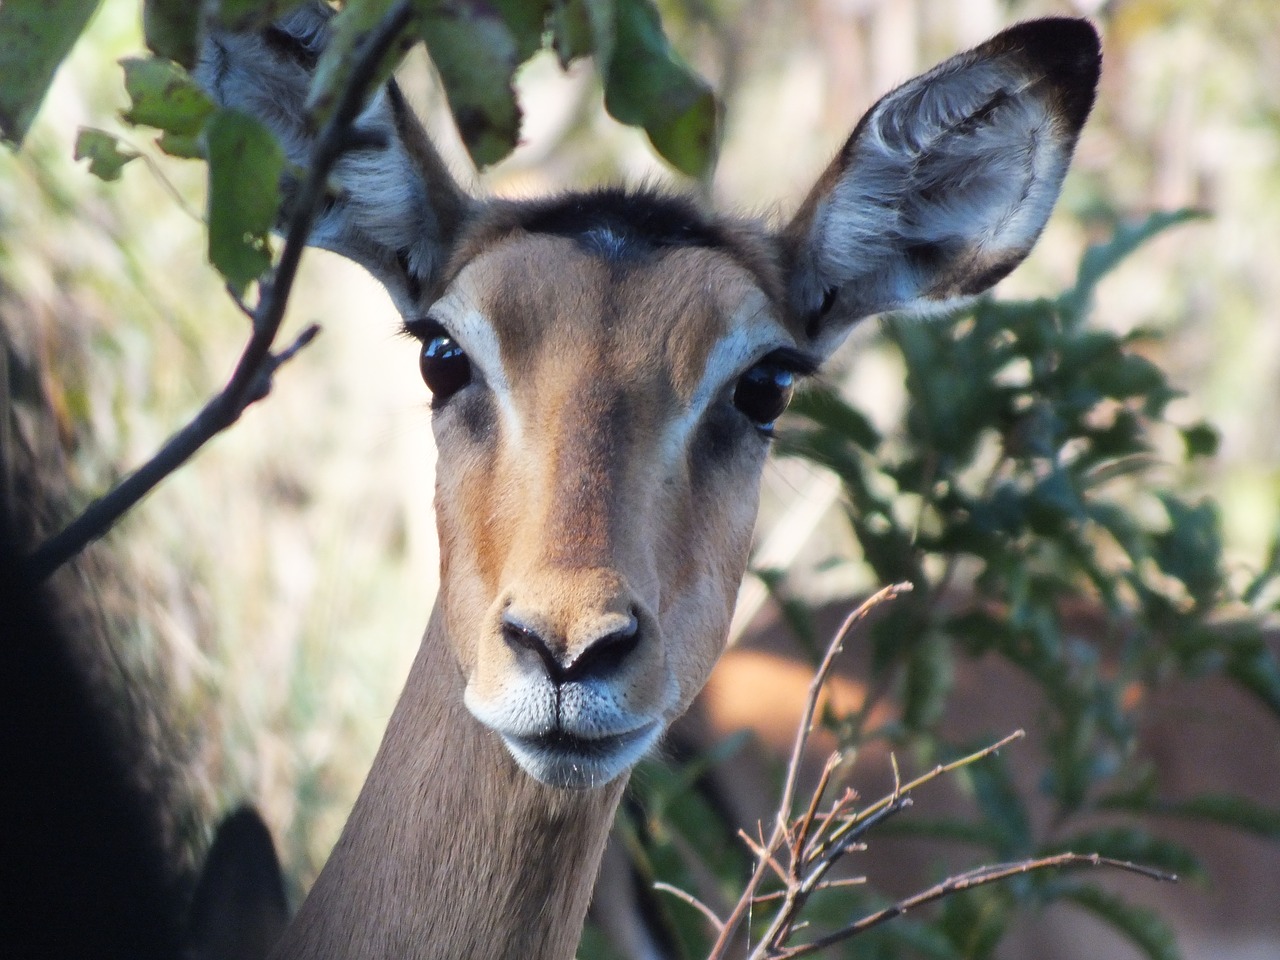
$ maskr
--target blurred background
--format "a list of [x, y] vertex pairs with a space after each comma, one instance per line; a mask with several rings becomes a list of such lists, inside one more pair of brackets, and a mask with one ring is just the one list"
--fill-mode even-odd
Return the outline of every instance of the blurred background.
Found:
[[[1084, 247], [1126, 217], [1191, 206], [1210, 215], [1162, 235], [1103, 283], [1093, 322], [1118, 332], [1147, 326], [1167, 333], [1148, 353], [1186, 393], [1170, 415], [1189, 424], [1205, 417], [1222, 431], [1218, 456], [1199, 463], [1192, 481], [1222, 504], [1229, 563], [1244, 571], [1262, 566], [1280, 517], [1280, 84], [1280, 7], [1271, 0], [1118, 0], [1112, 3], [978, 0], [670, 0], [659, 5], [678, 49], [715, 85], [725, 105], [722, 157], [711, 183], [684, 184], [655, 158], [642, 135], [607, 118], [589, 61], [562, 72], [552, 56], [539, 55], [518, 76], [525, 117], [521, 145], [510, 158], [477, 176], [470, 167], [421, 50], [404, 66], [402, 84], [461, 179], [495, 195], [524, 196], [612, 181], [668, 183], [705, 192], [719, 206], [783, 222], [868, 106], [893, 85], [1016, 20], [1058, 12], [1093, 17], [1104, 35], [1103, 85], [1056, 213], [1032, 258], [1000, 287], [998, 296], [1048, 296], [1071, 282]], [[123, 638], [121, 670], [142, 673], [165, 694], [152, 719], [162, 766], [179, 769], [177, 840], [194, 858], [217, 815], [247, 798], [264, 810], [297, 893], [307, 888], [327, 855], [366, 771], [433, 602], [437, 565], [429, 413], [412, 343], [396, 336], [398, 320], [382, 290], [358, 269], [324, 252], [309, 252], [284, 336], [318, 320], [324, 334], [277, 377], [275, 393], [147, 499], [95, 553], [97, 603]], [[0, 316], [11, 356], [7, 374], [16, 412], [13, 444], [48, 472], [45, 531], [149, 455], [225, 379], [246, 335], [246, 322], [203, 261], [203, 168], [168, 157], [115, 118], [126, 102], [116, 60], [142, 49], [136, 3], [107, 0], [55, 84], [21, 154], [0, 151]], [[867, 568], [828, 560], [857, 546], [818, 535], [837, 486], [812, 466], [790, 460], [767, 469], [758, 565], [789, 566], [803, 596], [816, 602], [873, 586]], [[882, 429], [894, 425], [903, 405], [902, 369], [869, 322], [840, 359], [849, 391]], [[71, 159], [79, 126], [106, 128], [145, 155], [105, 185]], [[740, 626], [766, 601], [759, 583], [748, 580]]]

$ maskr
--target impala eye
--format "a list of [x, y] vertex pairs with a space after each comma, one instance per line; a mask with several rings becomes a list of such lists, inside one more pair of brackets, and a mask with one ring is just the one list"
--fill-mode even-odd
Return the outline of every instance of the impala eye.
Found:
[[472, 381], [471, 363], [466, 354], [454, 338], [439, 324], [430, 320], [416, 324], [412, 332], [422, 342], [419, 364], [422, 377], [433, 396], [433, 404], [437, 405], [443, 403]]
[[772, 432], [774, 422], [786, 409], [794, 392], [795, 372], [770, 358], [766, 357], [741, 375], [734, 390], [733, 403], [763, 433], [768, 434]]

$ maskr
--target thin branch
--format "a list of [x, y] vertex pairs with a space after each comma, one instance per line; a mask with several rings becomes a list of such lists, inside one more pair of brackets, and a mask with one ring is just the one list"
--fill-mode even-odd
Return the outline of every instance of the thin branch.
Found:
[[672, 885], [660, 881], [653, 884], [654, 889], [674, 896], [698, 910], [714, 927], [718, 931], [723, 929], [724, 923], [708, 906], [691, 894]]
[[[1025, 730], [1019, 729], [982, 749], [946, 764], [940, 764], [906, 784], [895, 787], [894, 792], [882, 798], [861, 811], [851, 820], [832, 833], [829, 842], [838, 843], [848, 831], [856, 829], [863, 820], [877, 815], [881, 809], [892, 804], [900, 797], [908, 795], [916, 789], [938, 777], [971, 764], [997, 752], [1005, 746], [1025, 736]], [[859, 830], [861, 835], [866, 830]]]
[[883, 604], [913, 589], [911, 583], [903, 582], [885, 587], [869, 598], [848, 615], [835, 635], [810, 683], [803, 713], [797, 731], [789, 763], [781, 801], [778, 808], [778, 822], [784, 826], [793, 806], [797, 779], [804, 749], [811, 732], [818, 702], [837, 655], [843, 650], [843, 646], [853, 628]]
[[[854, 628], [883, 604], [912, 589], [911, 583], [903, 582], [884, 588], [865, 601], [848, 616], [836, 632], [810, 685], [788, 765], [786, 779], [770, 840], [757, 844], [744, 834], [744, 839], [756, 855], [756, 866], [739, 900], [727, 918], [708, 956], [708, 960], [720, 960], [727, 955], [733, 937], [748, 914], [758, 890], [771, 868], [778, 874], [787, 887], [784, 903], [779, 910], [779, 916], [789, 916], [792, 923], [795, 919], [794, 906], [797, 895], [803, 898], [796, 880], [790, 882], [777, 863], [773, 853], [788, 843], [793, 868], [801, 855], [789, 826], [799, 771], [805, 747], [812, 730], [818, 702], [835, 660]], [[810, 827], [796, 831], [806, 836]], [[776, 918], [770, 934], [778, 930]], [[829, 815], [823, 821], [824, 826], [832, 820]]]
[[278, 356], [272, 353], [295, 277], [333, 166], [350, 145], [350, 129], [360, 113], [379, 64], [416, 13], [412, 0], [400, 0], [366, 37], [332, 115], [315, 143], [306, 177], [294, 197], [280, 259], [269, 282], [263, 284], [261, 297], [253, 315], [253, 331], [225, 388], [213, 398], [147, 462], [90, 505], [64, 529], [46, 541], [27, 559], [27, 573], [35, 583], [42, 581], [94, 540], [103, 536], [130, 509], [216, 435], [234, 424], [249, 405], [269, 392], [269, 382], [261, 381], [314, 336], [314, 332]]
[[949, 878], [935, 885], [865, 917], [846, 927], [818, 939], [773, 953], [778, 960], [788, 960], [824, 949], [881, 924], [913, 909], [955, 893], [1022, 874], [1047, 869], [1060, 869], [1075, 866], [1106, 866], [1135, 873], [1160, 881], [1176, 882], [1177, 876], [1145, 866], [1092, 854], [1063, 853], [1042, 858], [982, 867]]
[[[793, 843], [794, 854], [791, 859], [791, 869], [793, 877], [796, 876], [804, 857], [805, 850], [811, 829], [823, 796], [826, 792], [832, 774], [842, 761], [844, 757], [837, 751], [828, 757], [819, 781], [812, 794], [810, 804], [800, 822]], [[838, 804], [833, 804], [832, 808], [833, 812]]]
[[787, 883], [788, 873], [781, 865], [773, 855], [771, 847], [767, 847], [764, 843], [755, 840], [743, 830], [739, 830], [738, 835], [760, 862], [767, 864], [773, 871], [781, 882]]

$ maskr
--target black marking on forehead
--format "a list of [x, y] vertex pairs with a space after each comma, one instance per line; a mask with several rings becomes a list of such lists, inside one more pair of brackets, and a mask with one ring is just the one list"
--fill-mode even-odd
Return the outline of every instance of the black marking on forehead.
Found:
[[720, 225], [710, 220], [689, 200], [649, 191], [631, 191], [620, 188], [604, 188], [520, 205], [515, 223], [528, 232], [565, 237], [573, 240], [586, 252], [612, 262], [619, 262], [647, 255], [661, 249], [687, 247], [721, 249], [733, 247], [732, 242]]

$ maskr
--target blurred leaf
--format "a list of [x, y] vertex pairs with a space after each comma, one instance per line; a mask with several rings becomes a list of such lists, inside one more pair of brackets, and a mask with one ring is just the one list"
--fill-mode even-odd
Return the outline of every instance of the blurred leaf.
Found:
[[1167, 212], [1155, 212], [1140, 222], [1119, 225], [1109, 241], [1089, 247], [1081, 260], [1075, 287], [1060, 298], [1065, 312], [1078, 318], [1083, 315], [1099, 282], [1145, 242], [1167, 229], [1189, 221], [1206, 217], [1205, 212], [1189, 209]]
[[273, 134], [256, 119], [233, 109], [219, 109], [206, 124], [209, 173], [208, 207], [209, 259], [233, 288], [240, 290], [261, 275], [271, 264], [271, 252], [268, 238], [279, 207], [279, 179], [284, 167], [283, 152]]
[[1242, 600], [1247, 604], [1256, 604], [1270, 583], [1280, 577], [1280, 527], [1273, 534], [1267, 558], [1262, 569], [1249, 584], [1242, 595]]
[[1207, 499], [1193, 506], [1170, 492], [1159, 495], [1171, 520], [1171, 529], [1153, 537], [1153, 555], [1161, 570], [1181, 581], [1198, 605], [1210, 602], [1222, 584], [1221, 557], [1222, 553], [1221, 522], [1216, 505]]
[[0, 7], [0, 110], [0, 137], [14, 145], [21, 144], [59, 65], [70, 52], [98, 5], [98, 0], [6, 0]]
[[[997, 754], [965, 767], [961, 774], [972, 785], [975, 797], [984, 818], [1001, 836], [994, 850], [1001, 860], [1010, 860], [1025, 856], [1033, 849], [1031, 825], [1024, 805], [1010, 777], [1007, 762], [1003, 756]], [[971, 751], [963, 750], [956, 753], [962, 755]]]
[[523, 62], [541, 49], [545, 30], [548, 25], [548, 19], [555, 8], [560, 5], [553, 0], [489, 0], [500, 13], [502, 18], [514, 38], [517, 60]]
[[[198, 51], [198, 34], [203, 14], [203, 5], [189, 0], [143, 0], [143, 29], [148, 48], [157, 55], [177, 62], [187, 68], [194, 67]], [[221, 3], [218, 9], [225, 9], [227, 3]]]
[[517, 140], [521, 117], [512, 83], [518, 60], [516, 39], [501, 18], [484, 5], [467, 3], [433, 13], [424, 20], [421, 29], [433, 61], [440, 74], [458, 130], [475, 163], [482, 167], [496, 162], [511, 152]]
[[880, 435], [867, 417], [844, 400], [836, 390], [821, 385], [803, 390], [796, 394], [789, 408], [790, 414], [803, 416], [868, 451], [874, 451], [881, 441]]
[[1198, 859], [1184, 846], [1155, 836], [1138, 827], [1109, 827], [1079, 833], [1059, 840], [1039, 851], [1038, 855], [1066, 852], [1085, 854], [1096, 853], [1106, 857], [1161, 869], [1177, 874], [1181, 878], [1201, 878], [1205, 875]]
[[1102, 809], [1128, 811], [1212, 822], [1231, 827], [1271, 839], [1280, 839], [1280, 808], [1269, 807], [1237, 795], [1216, 793], [1201, 794], [1185, 800], [1169, 801], [1146, 795], [1145, 790], [1124, 794], [1116, 794], [1100, 798], [1098, 805]]
[[121, 116], [130, 124], [152, 126], [164, 132], [159, 145], [167, 151], [182, 156], [199, 156], [197, 139], [206, 121], [215, 109], [213, 104], [184, 69], [171, 61], [154, 58], [127, 58], [121, 61], [125, 76], [125, 87], [132, 104]]
[[[362, 43], [396, 4], [398, 0], [350, 0], [330, 22], [330, 40], [319, 58], [308, 95], [306, 109], [315, 122], [320, 125], [329, 117], [354, 68]], [[391, 44], [370, 81], [369, 90], [376, 89], [390, 77], [404, 55], [417, 40], [411, 22], [395, 43]]]
[[[302, 4], [305, 0], [219, 0], [216, 4], [212, 5], [219, 23], [228, 29], [235, 31], [247, 31], [267, 24]], [[173, 5], [179, 4], [183, 0], [169, 0]]]
[[1117, 399], [1145, 396], [1166, 387], [1166, 377], [1161, 369], [1141, 356], [1121, 353], [1103, 363], [1094, 364], [1086, 381], [1095, 386], [1105, 396]]
[[601, 76], [607, 76], [612, 57], [616, 34], [616, 9], [612, 0], [566, 0], [555, 5], [550, 20], [552, 44], [563, 67], [567, 67], [572, 59], [594, 54], [597, 70]]
[[1014, 898], [1010, 883], [1002, 883], [977, 887], [943, 899], [939, 923], [944, 933], [954, 946], [958, 955], [966, 960], [985, 960], [991, 956], [1012, 919]]
[[950, 645], [944, 635], [932, 630], [921, 641], [916, 643], [907, 661], [903, 694], [903, 721], [909, 729], [930, 729], [941, 719], [954, 678], [954, 668]]
[[1200, 422], [1180, 430], [1186, 449], [1186, 454], [1189, 459], [1204, 457], [1211, 458], [1217, 454], [1220, 442], [1220, 435], [1217, 429], [1205, 422]]
[[1276, 717], [1280, 719], [1280, 665], [1275, 654], [1264, 645], [1260, 643], [1253, 647], [1234, 651], [1227, 661], [1226, 674], [1259, 699]]
[[88, 159], [90, 163], [89, 169], [92, 174], [106, 181], [118, 180], [125, 165], [139, 156], [137, 152], [130, 150], [121, 150], [118, 138], [104, 131], [90, 128], [80, 128], [76, 141], [74, 156], [76, 160]]
[[886, 821], [876, 829], [880, 836], [900, 836], [974, 845], [996, 849], [1004, 837], [998, 828], [986, 820], [970, 821], [949, 817], [926, 817], [914, 815]]
[[1111, 893], [1094, 886], [1081, 886], [1066, 893], [1065, 898], [1101, 918], [1121, 933], [1152, 960], [1182, 960], [1173, 932], [1155, 911], [1131, 904]]
[[710, 87], [677, 56], [663, 31], [656, 6], [649, 0], [616, 0], [616, 44], [605, 75], [605, 107], [612, 116], [626, 124], [644, 128], [657, 152], [678, 170], [690, 176], [701, 176], [711, 169], [717, 147], [717, 107]]

